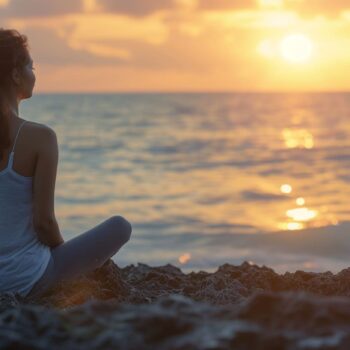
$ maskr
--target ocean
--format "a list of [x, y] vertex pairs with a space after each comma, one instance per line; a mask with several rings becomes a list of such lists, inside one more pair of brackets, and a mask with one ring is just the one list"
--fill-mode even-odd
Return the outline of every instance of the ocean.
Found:
[[19, 110], [21, 118], [48, 125], [56, 131], [59, 145], [59, 160], [56, 183], [55, 210], [58, 223], [63, 237], [68, 240], [88, 230], [113, 215], [121, 215], [131, 223], [133, 228], [131, 239], [112, 259], [121, 267], [131, 264], [144, 263], [155, 266], [171, 263], [186, 272], [204, 270], [212, 273], [223, 263], [239, 264], [246, 260], [253, 264], [269, 266], [279, 273], [296, 270], [337, 272], [349, 266], [350, 248], [350, 172], [350, 93], [126, 93], [104, 94], [35, 94], [20, 103]]

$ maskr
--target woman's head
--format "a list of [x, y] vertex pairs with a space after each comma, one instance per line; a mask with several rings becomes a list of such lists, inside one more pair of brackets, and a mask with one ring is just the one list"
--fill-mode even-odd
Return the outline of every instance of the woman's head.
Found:
[[28, 40], [26, 35], [20, 34], [16, 29], [6, 29], [0, 28], [0, 160], [2, 159], [4, 150], [10, 146], [11, 141], [9, 136], [8, 123], [11, 116], [10, 111], [13, 103], [19, 103], [21, 99], [31, 98], [36, 79], [33, 70], [33, 62], [29, 50]]
[[6, 29], [0, 28], [0, 93], [5, 95], [15, 94], [18, 100], [19, 100], [31, 97], [35, 82], [35, 76], [32, 69], [33, 62], [29, 50], [28, 40], [25, 34], [20, 34], [16, 29]]

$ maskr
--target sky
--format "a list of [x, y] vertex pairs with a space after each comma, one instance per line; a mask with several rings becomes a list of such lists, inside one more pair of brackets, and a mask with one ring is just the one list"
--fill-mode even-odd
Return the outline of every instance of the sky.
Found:
[[213, 92], [228, 91], [251, 92], [319, 91], [350, 91], [350, 80], [347, 73], [350, 67], [350, 0], [93, 0], [0, 0], [0, 28], [16, 29], [27, 36], [37, 78], [34, 92]]

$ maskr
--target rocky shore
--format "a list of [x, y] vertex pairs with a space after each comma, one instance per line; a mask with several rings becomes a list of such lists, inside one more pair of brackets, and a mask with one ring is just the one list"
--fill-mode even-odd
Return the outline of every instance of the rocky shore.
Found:
[[7, 349], [86, 349], [139, 349], [203, 350], [240, 349], [328, 349], [350, 349], [350, 267], [335, 274], [329, 272], [319, 273], [299, 271], [292, 273], [277, 274], [272, 268], [245, 263], [237, 266], [228, 264], [220, 265], [214, 274], [202, 271], [185, 274], [178, 268], [169, 264], [163, 266], [153, 267], [141, 263], [120, 268], [111, 259], [98, 269], [76, 280], [63, 283], [50, 290], [38, 300], [22, 298], [16, 293], [0, 293], [0, 349]]

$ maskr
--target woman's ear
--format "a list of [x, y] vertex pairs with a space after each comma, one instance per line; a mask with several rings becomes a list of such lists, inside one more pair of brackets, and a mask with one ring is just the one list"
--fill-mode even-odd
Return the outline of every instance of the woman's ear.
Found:
[[17, 68], [14, 68], [12, 71], [12, 78], [14, 82], [16, 85], [20, 85], [21, 81], [21, 77], [19, 73]]

